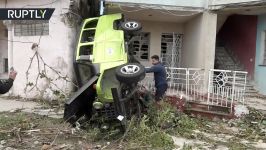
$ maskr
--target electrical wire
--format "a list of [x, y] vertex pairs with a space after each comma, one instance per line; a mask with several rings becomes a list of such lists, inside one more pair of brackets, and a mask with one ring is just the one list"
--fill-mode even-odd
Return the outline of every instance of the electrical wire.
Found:
[[0, 41], [6, 41], [14, 43], [25, 43], [23, 44], [31, 43], [31, 44], [36, 42], [30, 42], [20, 41], [10, 40], [4, 39], [0, 39]]
[[[149, 7], [145, 6], [140, 6], [143, 7], [142, 9], [130, 10], [123, 9], [121, 5], [120, 4], [118, 5], [120, 10], [126, 12], [133, 13], [131, 12], [136, 12], [144, 10], [152, 9], [160, 12], [164, 14], [165, 14], [181, 17], [192, 16], [199, 13], [200, 12], [195, 12], [187, 15], [183, 15], [174, 13], [167, 9], [166, 9], [162, 6], [157, 7], [153, 6], [147, 6]], [[131, 7], [133, 6], [128, 6]], [[162, 11], [163, 10], [165, 11]]]
[[184, 15], [176, 14], [172, 12], [171, 11], [164, 8], [163, 8], [166, 12], [161, 11], [159, 12], [163, 13], [175, 16], [180, 17], [192, 16], [197, 14], [200, 12], [195, 12], [190, 14]]
[[[73, 11], [71, 10], [73, 9], [67, 8], [61, 8], [63, 9], [67, 9], [68, 10], [67, 14], [68, 13], [72, 14], [78, 17], [82, 20], [83, 20], [82, 16], [78, 14]], [[62, 12], [60, 15], [64, 15]]]
[[140, 11], [148, 9], [147, 8], [135, 10], [126, 10], [121, 7], [121, 5], [118, 5], [120, 10], [124, 11], [125, 12], [135, 12]]
[[30, 6], [45, 6], [53, 4], [57, 2], [57, 1], [61, 1], [59, 0], [55, 0], [49, 3], [41, 4], [31, 5], [31, 4], [23, 6], [22, 8], [24, 8]]

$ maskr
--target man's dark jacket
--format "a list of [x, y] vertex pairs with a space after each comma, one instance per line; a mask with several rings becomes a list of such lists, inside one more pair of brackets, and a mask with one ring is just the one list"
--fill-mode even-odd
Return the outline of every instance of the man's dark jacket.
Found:
[[12, 86], [13, 84], [13, 82], [14, 80], [10, 78], [7, 80], [0, 80], [0, 94], [4, 94], [8, 92]]
[[166, 71], [164, 66], [160, 63], [159, 63], [155, 65], [154, 65], [150, 68], [145, 68], [146, 73], [149, 73], [154, 72], [155, 87], [158, 88], [158, 87], [163, 85], [167, 85], [166, 76]]

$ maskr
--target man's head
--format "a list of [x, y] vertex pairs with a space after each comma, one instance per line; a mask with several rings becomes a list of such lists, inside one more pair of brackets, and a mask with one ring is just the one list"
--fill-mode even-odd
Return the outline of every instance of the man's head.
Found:
[[159, 56], [157, 55], [153, 55], [151, 58], [152, 64], [155, 65], [159, 63]]

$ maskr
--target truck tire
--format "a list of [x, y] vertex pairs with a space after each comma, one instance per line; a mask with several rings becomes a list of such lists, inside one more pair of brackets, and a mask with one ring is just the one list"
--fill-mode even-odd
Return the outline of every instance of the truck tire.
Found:
[[121, 82], [121, 83], [125, 83], [129, 84], [136, 83], [144, 79], [145, 75], [145, 69], [141, 64], [137, 63], [128, 63], [123, 65], [122, 65], [116, 68], [116, 76], [117, 80]]
[[132, 32], [141, 30], [142, 27], [140, 23], [135, 21], [124, 21], [126, 22], [122, 22], [121, 26], [122, 30], [129, 32]]

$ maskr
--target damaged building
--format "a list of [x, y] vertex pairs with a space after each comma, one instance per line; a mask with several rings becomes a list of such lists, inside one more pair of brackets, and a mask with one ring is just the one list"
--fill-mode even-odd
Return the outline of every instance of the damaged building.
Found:
[[37, 0], [0, 0], [0, 8], [56, 8], [50, 20], [41, 20], [37, 21], [25, 20], [6, 20], [0, 21], [0, 75], [2, 79], [8, 78], [8, 73], [10, 68], [13, 67], [18, 73], [17, 77], [12, 89], [9, 94], [25, 97], [32, 98], [32, 97], [53, 99], [58, 97], [57, 93], [64, 93], [66, 95], [70, 93], [75, 85], [72, 82], [73, 70], [72, 66], [73, 62], [73, 55], [76, 45], [76, 41], [82, 19], [99, 15], [99, 2], [94, 0], [51, 0], [47, 1]]

